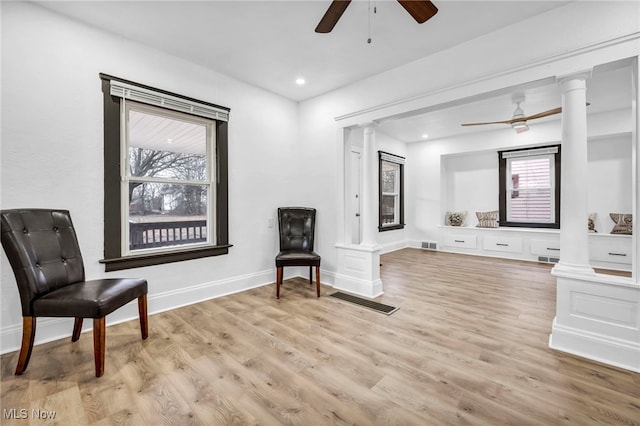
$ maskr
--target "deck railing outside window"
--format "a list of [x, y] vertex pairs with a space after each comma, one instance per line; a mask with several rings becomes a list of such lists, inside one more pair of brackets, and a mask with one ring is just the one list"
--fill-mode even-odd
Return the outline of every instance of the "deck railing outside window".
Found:
[[130, 250], [183, 245], [207, 241], [207, 233], [206, 220], [196, 220], [194, 221], [147, 222], [143, 223], [130, 223]]

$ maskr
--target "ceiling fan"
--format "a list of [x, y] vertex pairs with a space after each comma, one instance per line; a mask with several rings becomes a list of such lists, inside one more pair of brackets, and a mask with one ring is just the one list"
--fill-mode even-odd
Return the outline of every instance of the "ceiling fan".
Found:
[[[318, 33], [327, 33], [331, 32], [344, 12], [351, 2], [351, 0], [334, 0], [330, 5], [314, 31]], [[397, 0], [418, 23], [423, 23], [435, 15], [438, 11], [437, 7], [430, 1], [410, 0]]]
[[519, 133], [529, 130], [529, 127], [527, 121], [541, 118], [561, 113], [563, 108], [559, 107], [546, 111], [528, 116], [525, 116], [523, 109], [519, 105], [524, 102], [524, 97], [521, 98], [515, 98], [514, 101], [517, 105], [515, 110], [511, 119], [499, 121], [472, 123], [464, 123], [460, 126], [472, 126], [492, 124], [504, 124], [509, 125]]

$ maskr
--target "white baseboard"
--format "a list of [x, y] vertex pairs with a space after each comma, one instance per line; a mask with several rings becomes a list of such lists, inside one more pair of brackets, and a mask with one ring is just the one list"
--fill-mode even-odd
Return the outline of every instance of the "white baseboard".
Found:
[[[151, 315], [189, 305], [207, 300], [224, 296], [275, 283], [276, 273], [274, 268], [269, 270], [262, 271], [177, 289], [156, 294], [150, 293], [148, 297], [148, 314]], [[38, 318], [34, 346], [52, 341], [70, 337], [73, 329], [73, 318]], [[22, 323], [3, 327], [0, 331], [0, 354], [8, 353], [19, 350], [22, 338]], [[107, 326], [138, 319], [138, 312], [137, 301], [134, 300], [107, 316]], [[306, 274], [307, 268], [284, 268], [284, 279], [298, 277], [309, 278]], [[335, 273], [321, 271], [321, 281], [323, 285], [333, 285]], [[83, 325], [83, 332], [92, 330], [92, 321], [86, 320]]]
[[605, 335], [559, 325], [554, 317], [552, 332], [549, 337], [549, 347], [553, 349], [614, 366], [633, 371], [640, 372], [640, 342], [632, 342], [615, 338]]
[[381, 246], [380, 254], [383, 254], [392, 252], [405, 248], [410, 247], [410, 245], [409, 241], [404, 240], [406, 241], [399, 241], [391, 243], [386, 243], [380, 244]]
[[333, 287], [337, 290], [341, 290], [368, 298], [374, 298], [383, 295], [382, 286], [382, 281], [379, 279], [371, 281], [341, 274], [335, 274], [335, 279]]
[[[275, 282], [275, 268], [268, 270], [177, 289], [160, 293], [148, 293], [148, 311], [150, 315], [211, 299], [267, 285]], [[38, 318], [34, 345], [70, 337], [73, 329], [73, 318]], [[3, 327], [0, 331], [0, 354], [16, 351], [20, 348], [22, 337], [22, 323]], [[107, 326], [138, 319], [137, 301], [135, 300], [107, 316]], [[285, 268], [285, 280], [298, 275], [292, 267], [290, 273]], [[83, 332], [92, 330], [92, 321], [86, 320], [83, 325]]]

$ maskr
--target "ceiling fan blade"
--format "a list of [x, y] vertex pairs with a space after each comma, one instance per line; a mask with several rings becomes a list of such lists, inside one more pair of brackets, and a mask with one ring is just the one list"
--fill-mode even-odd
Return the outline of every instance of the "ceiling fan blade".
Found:
[[[508, 124], [510, 125], [517, 122], [525, 122], [529, 120], [537, 119], [552, 115], [558, 114], [562, 112], [561, 106], [556, 108], [529, 116], [522, 116], [508, 120], [500, 121], [487, 122], [475, 123], [464, 123], [460, 126], [470, 126], [492, 124]], [[526, 130], [521, 130], [517, 133], [528, 130], [526, 127]], [[591, 106], [587, 101], [586, 106]]]
[[516, 122], [520, 122], [544, 117], [560, 113], [562, 112], [562, 107], [557, 108], [529, 116], [515, 118], [508, 120], [488, 122], [476, 123], [468, 123], [460, 124], [463, 126], [481, 125], [492, 124], [512, 124]]
[[[512, 122], [512, 120], [506, 120], [502, 121], [485, 122], [473, 123], [464, 123], [460, 125], [462, 126], [475, 126], [479, 125], [496, 124], [511, 124]], [[523, 120], [519, 120], [517, 121], [521, 121]]]
[[437, 7], [430, 1], [406, 0], [397, 0], [417, 22], [421, 24], [425, 22], [434, 16], [438, 11]]
[[[561, 113], [562, 111], [562, 107], [558, 107], [553, 109], [529, 116], [524, 117], [513, 121], [517, 121], [526, 120], [536, 119], [552, 115]], [[588, 101], [586, 104], [587, 107], [591, 105]]]
[[517, 119], [516, 121], [523, 121], [541, 118], [544, 117], [561, 113], [563, 108], [559, 107], [551, 110], [546, 111], [529, 116]]
[[320, 33], [327, 33], [331, 32], [346, 9], [350, 5], [351, 0], [334, 0], [332, 2], [314, 31]]

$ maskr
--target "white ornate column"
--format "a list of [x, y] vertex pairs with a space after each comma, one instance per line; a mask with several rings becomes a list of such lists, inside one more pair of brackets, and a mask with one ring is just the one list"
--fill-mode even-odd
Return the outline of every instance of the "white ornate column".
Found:
[[382, 294], [382, 282], [380, 278], [380, 256], [381, 246], [376, 242], [378, 219], [378, 165], [375, 140], [375, 123], [368, 123], [362, 126], [363, 136], [362, 164], [361, 207], [362, 235], [361, 244], [337, 244], [337, 268], [334, 285], [335, 288], [343, 290], [370, 298], [374, 298]]
[[362, 192], [361, 196], [362, 210], [361, 221], [362, 219], [362, 234], [361, 245], [371, 246], [376, 245], [377, 223], [377, 183], [377, 169], [375, 135], [375, 131], [374, 124], [366, 124], [363, 130], [363, 141], [362, 164], [363, 173], [362, 180]]
[[568, 272], [590, 274], [594, 273], [589, 261], [589, 244], [587, 228], [588, 209], [587, 200], [588, 181], [587, 142], [586, 91], [586, 81], [591, 75], [591, 70], [558, 78], [558, 83], [562, 92], [562, 114], [561, 197], [560, 238], [561, 256], [560, 261], [554, 269]]
[[640, 298], [640, 287], [628, 278], [595, 273], [589, 262], [589, 242], [587, 230], [587, 131], [586, 108], [586, 80], [591, 76], [591, 70], [566, 76], [558, 79], [563, 98], [562, 135], [561, 230], [561, 248], [560, 261], [551, 272], [556, 278], [556, 316], [553, 321], [549, 344], [551, 348], [634, 371], [640, 372], [640, 315], [637, 315]]

